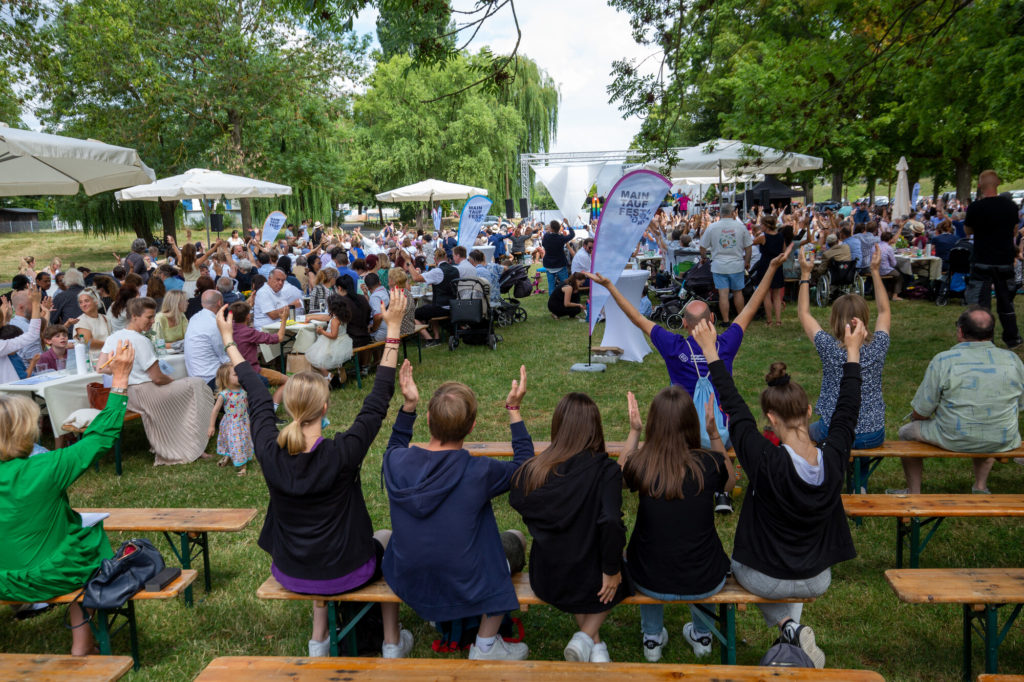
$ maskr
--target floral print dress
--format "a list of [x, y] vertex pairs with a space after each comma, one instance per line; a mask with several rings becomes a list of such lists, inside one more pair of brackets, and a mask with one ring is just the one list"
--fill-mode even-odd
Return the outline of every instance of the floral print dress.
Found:
[[254, 452], [247, 407], [247, 397], [244, 390], [223, 390], [219, 394], [223, 401], [224, 415], [220, 422], [220, 426], [217, 442], [217, 455], [230, 457], [235, 467], [242, 467], [253, 457]]

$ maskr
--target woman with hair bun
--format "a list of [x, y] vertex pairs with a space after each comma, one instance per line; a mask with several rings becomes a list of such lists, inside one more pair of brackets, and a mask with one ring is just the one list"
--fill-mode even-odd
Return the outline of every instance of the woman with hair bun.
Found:
[[[406, 304], [405, 296], [397, 291], [383, 315], [389, 332], [373, 387], [351, 427], [328, 438], [323, 431], [329, 398], [328, 380], [316, 372], [301, 372], [290, 377], [284, 388], [283, 403], [292, 421], [278, 433], [272, 398], [260, 377], [239, 350], [233, 339], [233, 318], [227, 305], [218, 312], [217, 323], [229, 360], [247, 397], [254, 450], [268, 488], [270, 500], [258, 545], [272, 556], [271, 573], [284, 588], [296, 592], [319, 595], [334, 595], [354, 590], [381, 578], [381, 560], [391, 531], [381, 530], [374, 533], [362, 492], [360, 470], [369, 448], [379, 430], [394, 391], [400, 328]], [[382, 604], [384, 637], [382, 654], [386, 658], [402, 658], [412, 649], [412, 634], [399, 628], [397, 604]], [[309, 644], [309, 656], [329, 656], [328, 608], [313, 604], [313, 634]]]
[[[729, 371], [717, 354], [715, 329], [705, 320], [692, 332], [705, 355], [723, 410], [728, 414], [730, 436], [738, 458], [750, 481], [737, 527], [731, 566], [737, 581], [750, 592], [769, 599], [811, 599], [822, 595], [831, 583], [831, 566], [857, 556], [840, 499], [861, 402], [860, 351], [868, 332], [862, 320], [854, 318], [845, 326], [843, 338], [846, 354], [836, 405], [825, 439], [818, 448], [809, 435], [810, 404], [805, 390], [790, 378], [784, 363], [774, 362], [766, 378], [767, 387], [760, 395], [760, 406], [782, 443], [776, 447], [759, 432], [755, 419], [737, 390]], [[767, 624], [780, 628], [779, 641], [801, 647], [819, 669], [825, 666], [825, 654], [816, 644], [813, 629], [800, 623], [802, 603], [757, 604]]]

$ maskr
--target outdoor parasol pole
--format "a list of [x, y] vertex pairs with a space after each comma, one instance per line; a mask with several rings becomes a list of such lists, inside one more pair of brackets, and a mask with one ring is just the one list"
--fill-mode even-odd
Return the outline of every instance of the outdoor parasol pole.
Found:
[[587, 319], [588, 323], [588, 334], [587, 361], [584, 363], [576, 363], [571, 366], [570, 371], [585, 372], [602, 372], [606, 370], [606, 365], [601, 363], [592, 363], [592, 334], [589, 322], [593, 313], [592, 308], [592, 302], [588, 297], [587, 307], [588, 315]]

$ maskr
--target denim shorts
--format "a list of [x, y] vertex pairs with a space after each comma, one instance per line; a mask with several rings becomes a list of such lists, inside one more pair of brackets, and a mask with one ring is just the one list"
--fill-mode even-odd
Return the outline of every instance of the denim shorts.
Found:
[[732, 291], [742, 291], [744, 287], [744, 272], [726, 274], [712, 273], [715, 289], [728, 289]]

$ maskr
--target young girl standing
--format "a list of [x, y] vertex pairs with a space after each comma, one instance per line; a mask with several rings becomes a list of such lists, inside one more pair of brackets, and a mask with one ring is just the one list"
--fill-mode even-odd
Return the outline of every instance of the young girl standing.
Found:
[[[313, 368], [325, 377], [329, 377], [332, 370], [339, 368], [352, 357], [353, 342], [347, 331], [347, 325], [351, 318], [349, 309], [341, 295], [333, 294], [328, 298], [327, 305], [329, 323], [326, 329], [318, 327], [316, 331], [317, 338], [313, 345], [306, 351], [306, 357]], [[324, 315], [308, 316], [313, 319], [325, 319]], [[343, 383], [345, 370], [341, 369], [339, 378]]]
[[[730, 566], [714, 525], [715, 491], [732, 489], [737, 478], [719, 434], [711, 401], [706, 401], [705, 422], [711, 445], [709, 450], [699, 449], [701, 436], [698, 415], [691, 396], [679, 385], [660, 390], [650, 405], [643, 446], [637, 448], [643, 424], [633, 392], [628, 393], [630, 432], [623, 455], [618, 459], [626, 486], [640, 494], [636, 522], [627, 550], [627, 560], [634, 587], [643, 594], [663, 601], [685, 601], [708, 598], [723, 588]], [[645, 658], [653, 663], [660, 659], [669, 634], [663, 624], [663, 605], [655, 604], [640, 606]], [[712, 638], [708, 623], [698, 608], [690, 606], [691, 620], [683, 626], [683, 636], [698, 657], [710, 654]]]
[[600, 638], [599, 629], [615, 604], [632, 594], [629, 582], [622, 579], [623, 561], [626, 533], [621, 511], [622, 473], [618, 465], [607, 455], [599, 410], [592, 399], [584, 393], [568, 393], [557, 405], [552, 417], [551, 445], [519, 468], [512, 480], [509, 502], [522, 516], [533, 538], [529, 562], [530, 585], [541, 600], [573, 615], [579, 628], [564, 649], [565, 660], [584, 662], [610, 662], [607, 646]]
[[217, 441], [217, 454], [222, 456], [218, 466], [226, 466], [229, 461], [233, 463], [238, 476], [245, 476], [247, 464], [254, 454], [248, 414], [248, 404], [246, 392], [241, 387], [234, 369], [230, 363], [225, 363], [217, 370], [216, 383], [219, 392], [212, 412], [208, 436], [212, 437], [216, 431], [216, 418], [222, 408], [225, 414], [220, 423], [220, 430]]

